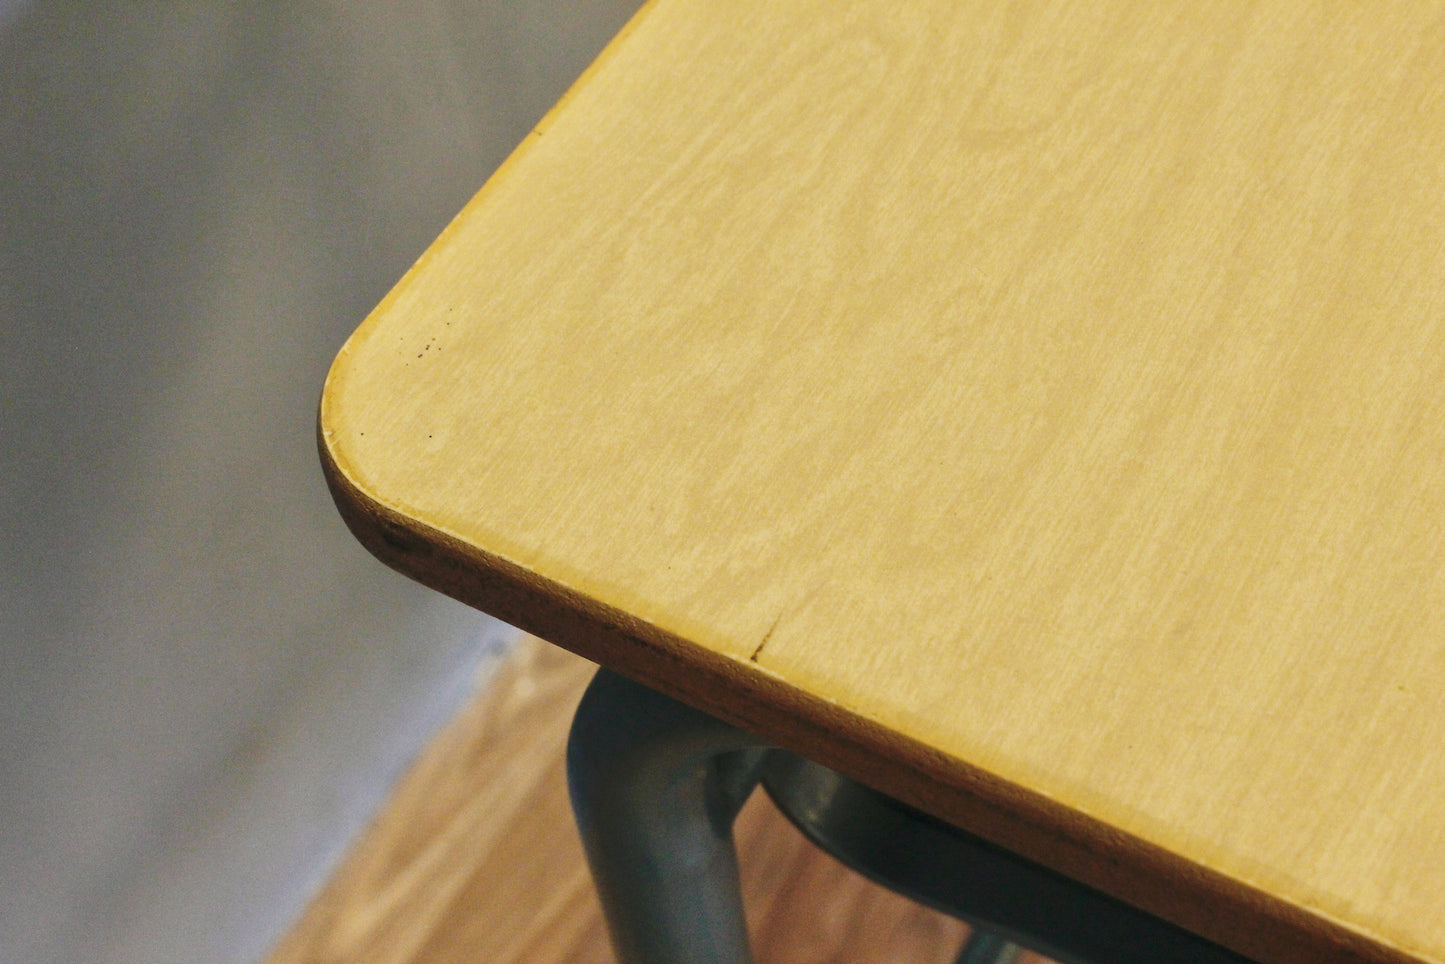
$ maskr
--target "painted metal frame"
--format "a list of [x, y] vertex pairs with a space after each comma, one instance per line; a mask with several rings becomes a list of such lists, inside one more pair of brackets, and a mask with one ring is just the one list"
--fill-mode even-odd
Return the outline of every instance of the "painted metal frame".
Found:
[[597, 673], [576, 711], [568, 747], [568, 774], [573, 807], [620, 964], [750, 964], [752, 959], [744, 920], [732, 826], [744, 802], [759, 783], [806, 836], [837, 859], [880, 884], [974, 926], [957, 964], [1008, 964], [1026, 947], [1066, 964], [1251, 964], [1246, 958], [1022, 858], [666, 696], [604, 669]]

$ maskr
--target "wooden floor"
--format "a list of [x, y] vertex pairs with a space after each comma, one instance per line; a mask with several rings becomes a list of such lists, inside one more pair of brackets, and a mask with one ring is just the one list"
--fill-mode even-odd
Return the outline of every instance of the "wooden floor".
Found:
[[[537, 640], [525, 639], [504, 671], [431, 743], [330, 882], [274, 951], [267, 964], [443, 964], [447, 962], [604, 964], [613, 960], [568, 807], [563, 768], [564, 743], [572, 711], [593, 669], [591, 664]], [[967, 928], [868, 883], [807, 844], [759, 792], [746, 807], [737, 824], [745, 893], [758, 964], [812, 964], [854, 962], [941, 964], [954, 960]]]

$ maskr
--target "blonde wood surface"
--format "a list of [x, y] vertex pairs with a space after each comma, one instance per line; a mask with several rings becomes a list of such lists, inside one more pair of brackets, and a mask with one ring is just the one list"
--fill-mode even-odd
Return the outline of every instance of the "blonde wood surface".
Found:
[[[572, 711], [594, 666], [561, 650], [535, 640], [523, 642], [509, 666], [436, 738], [400, 784], [337, 873], [268, 958], [267, 964], [604, 964], [613, 960], [567, 804], [563, 750]], [[875, 887], [810, 846], [759, 792], [746, 808], [737, 825], [745, 899], [759, 964], [805, 964], [871, 962], [894, 964], [949, 964], [967, 936], [964, 925]], [[1026, 957], [1023, 964], [1042, 964], [1043, 958]]]
[[374, 553], [417, 578], [1267, 962], [1445, 960], [1445, 501], [1445, 11], [1436, 3], [1228, 2], [786, 3], [655, 0], [516, 153], [343, 348], [321, 401], [322, 453], [343, 514]]

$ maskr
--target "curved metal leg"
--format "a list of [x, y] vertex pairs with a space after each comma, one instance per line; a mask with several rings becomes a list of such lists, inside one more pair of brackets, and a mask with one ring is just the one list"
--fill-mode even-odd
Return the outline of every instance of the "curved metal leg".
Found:
[[999, 936], [983, 930], [974, 929], [954, 964], [1013, 964], [1022, 952], [1022, 947]]
[[620, 964], [749, 964], [751, 958], [742, 907], [731, 824], [757, 782], [767, 747], [753, 736], [604, 669], [595, 676], [574, 717], [568, 748], [568, 774], [573, 807]]
[[[960, 961], [998, 962], [1009, 941], [1036, 950], [1063, 964], [1249, 964], [1245, 958], [1139, 910], [1025, 860], [818, 765], [780, 751], [769, 756], [763, 783], [779, 808], [807, 836], [834, 857], [882, 885], [983, 929], [990, 939], [971, 942]], [[973, 952], [995, 956], [968, 957]]]
[[1249, 964], [1243, 957], [1004, 851], [825, 768], [779, 750], [730, 725], [605, 670], [598, 672], [576, 712], [568, 748], [568, 772], [574, 810], [620, 964], [751, 964], [731, 824], [760, 778], [783, 813], [826, 852], [886, 887], [982, 928], [965, 946], [957, 964], [1010, 964], [1022, 944], [1065, 964]]

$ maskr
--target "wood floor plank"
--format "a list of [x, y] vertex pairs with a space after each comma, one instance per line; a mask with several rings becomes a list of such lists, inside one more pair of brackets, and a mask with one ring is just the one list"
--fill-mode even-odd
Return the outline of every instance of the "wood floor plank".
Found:
[[[567, 803], [563, 756], [571, 713], [595, 667], [576, 656], [529, 638], [520, 645], [504, 670], [438, 735], [395, 789], [386, 805], [331, 880], [272, 953], [267, 964], [433, 964], [452, 961], [502, 964], [610, 964], [613, 959]], [[755, 795], [738, 820], [745, 895], [759, 964], [815, 964], [870, 961], [944, 964], [952, 960], [967, 933], [964, 926], [864, 881], [808, 844], [760, 793]]]

